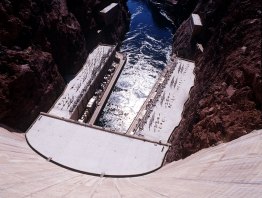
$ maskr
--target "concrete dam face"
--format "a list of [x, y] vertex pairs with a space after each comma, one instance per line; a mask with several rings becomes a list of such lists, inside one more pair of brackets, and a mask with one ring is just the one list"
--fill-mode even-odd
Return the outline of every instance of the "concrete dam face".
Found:
[[255, 131], [231, 142], [206, 149], [192, 155], [186, 159], [174, 162], [151, 174], [139, 177], [117, 178], [98, 177], [75, 172], [58, 166], [41, 157], [31, 150], [26, 141], [24, 134], [20, 134], [0, 128], [0, 172], [1, 180], [0, 197], [44, 197], [48, 196], [53, 197], [182, 197], [260, 197], [262, 193], [262, 177], [261, 173], [262, 163], [262, 130]]

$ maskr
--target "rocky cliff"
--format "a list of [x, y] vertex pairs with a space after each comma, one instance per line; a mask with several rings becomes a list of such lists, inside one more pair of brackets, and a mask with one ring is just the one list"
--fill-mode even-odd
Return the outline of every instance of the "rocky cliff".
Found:
[[128, 27], [128, 22], [129, 18], [125, 0], [119, 0], [119, 8], [116, 19], [112, 25], [108, 26], [104, 26], [99, 19], [99, 11], [106, 6], [110, 4], [114, 0], [17, 0], [3, 0], [0, 4], [0, 108], [0, 123], [6, 125], [17, 128], [21, 130], [25, 130], [41, 111], [47, 111], [63, 90], [65, 83], [63, 77], [68, 74], [74, 74], [80, 69], [88, 54], [99, 42], [108, 43], [115, 43], [120, 41]]
[[[203, 24], [203, 28], [199, 35], [192, 37], [188, 25], [188, 21], [184, 21], [174, 35], [174, 39], [173, 52], [179, 56], [194, 60], [196, 64], [195, 75], [196, 73], [195, 86], [191, 89], [190, 98], [185, 105], [182, 120], [180, 124], [174, 131], [170, 139], [172, 146], [167, 156], [167, 162], [184, 158], [193, 153], [201, 149], [224, 142], [230, 141], [254, 130], [262, 128], [262, 80], [261, 57], [261, 17], [262, 11], [260, 1], [256, 0], [234, 0], [230, 1], [222, 0], [216, 0], [210, 1], [204, 0], [200, 0], [195, 8], [194, 12], [200, 15]], [[200, 43], [203, 47], [203, 52], [198, 47]]]

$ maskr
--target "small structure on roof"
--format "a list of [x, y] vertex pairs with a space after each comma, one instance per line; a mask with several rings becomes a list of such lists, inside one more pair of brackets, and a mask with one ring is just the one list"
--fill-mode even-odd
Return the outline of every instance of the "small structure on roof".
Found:
[[88, 108], [88, 110], [92, 112], [92, 110], [93, 112], [96, 104], [97, 98], [96, 96], [93, 96], [89, 101], [86, 107]]
[[194, 36], [198, 34], [201, 30], [202, 28], [202, 24], [200, 16], [197, 14], [192, 14], [189, 21], [192, 34], [192, 36]]
[[100, 15], [102, 20], [105, 25], [109, 25], [112, 24], [117, 16], [118, 8], [118, 3], [112, 3], [100, 11]]

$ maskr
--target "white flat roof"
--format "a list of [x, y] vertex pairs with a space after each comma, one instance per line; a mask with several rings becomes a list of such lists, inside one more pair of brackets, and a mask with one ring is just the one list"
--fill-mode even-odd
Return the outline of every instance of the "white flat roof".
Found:
[[95, 78], [95, 76], [99, 73], [102, 68], [103, 64], [102, 61], [106, 61], [108, 58], [109, 53], [111, 53], [111, 52], [115, 46], [103, 45], [98, 45], [89, 55], [87, 58], [85, 63], [81, 70], [79, 71], [76, 77], [69, 82], [63, 93], [50, 110], [49, 112], [50, 114], [66, 118], [70, 118], [73, 110], [76, 106], [77, 102], [81, 97], [88, 89], [89, 87], [92, 83]]
[[145, 141], [113, 133], [108, 132], [93, 128], [58, 119], [43, 115], [41, 114], [26, 134], [28, 142], [37, 152], [57, 163], [69, 168], [93, 174], [99, 174], [121, 176], [143, 174], [158, 169], [161, 165], [168, 148], [167, 146]]
[[[167, 142], [171, 134], [175, 128], [181, 120], [182, 114], [184, 108], [184, 104], [187, 100], [189, 96], [189, 92], [191, 88], [194, 84], [194, 80], [195, 76], [193, 71], [194, 71], [195, 64], [192, 62], [177, 58], [176, 63], [174, 70], [170, 69], [171, 73], [166, 85], [162, 88], [162, 92], [158, 98], [158, 100], [155, 104], [155, 106], [151, 107], [151, 112], [145, 122], [142, 130], [138, 130], [136, 133], [144, 136], [145, 138], [150, 140]], [[145, 110], [143, 110], [143, 115]]]
[[192, 14], [192, 17], [194, 25], [202, 26], [202, 23], [199, 15], [197, 14]]
[[106, 13], [112, 9], [113, 8], [117, 6], [119, 4], [115, 3], [112, 3], [106, 7], [102, 10], [99, 12], [104, 13]]

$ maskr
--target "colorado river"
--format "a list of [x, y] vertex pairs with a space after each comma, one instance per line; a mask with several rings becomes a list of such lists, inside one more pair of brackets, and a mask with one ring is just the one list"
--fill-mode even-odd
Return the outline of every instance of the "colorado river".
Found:
[[110, 128], [114, 130], [123, 132], [127, 130], [145, 100], [158, 77], [168, 61], [171, 50], [172, 38], [172, 23], [158, 12], [151, 9], [146, 0], [128, 0], [128, 8], [131, 14], [131, 20], [129, 32], [126, 35], [125, 39], [122, 44], [120, 51], [127, 54], [127, 62], [100, 117], [96, 124], [101, 126]]

